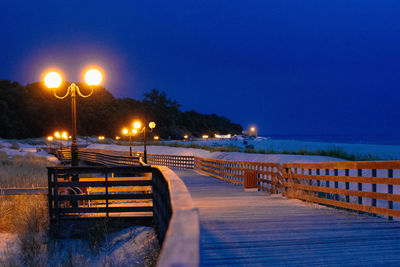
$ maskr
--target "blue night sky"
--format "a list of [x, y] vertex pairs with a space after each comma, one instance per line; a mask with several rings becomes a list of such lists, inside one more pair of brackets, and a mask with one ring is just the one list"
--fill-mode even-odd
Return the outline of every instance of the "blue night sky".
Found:
[[153, 88], [165, 91], [167, 95], [182, 104], [184, 110], [194, 109], [203, 113], [218, 113], [246, 127], [256, 125], [263, 134], [396, 134], [400, 129], [400, 1], [380, 0], [332, 0], [220, 1], [188, 1], [36, 1], [0, 0], [0, 31], [1, 35], [0, 78], [13, 80], [25, 84], [40, 80], [45, 67], [53, 66], [62, 67], [69, 81], [80, 81], [81, 70], [89, 63], [101, 64], [106, 72], [105, 87], [117, 97], [130, 97], [141, 99], [144, 93]]

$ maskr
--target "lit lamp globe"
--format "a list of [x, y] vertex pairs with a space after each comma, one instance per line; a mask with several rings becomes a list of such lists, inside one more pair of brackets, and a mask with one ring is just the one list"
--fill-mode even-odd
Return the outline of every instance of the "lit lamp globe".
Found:
[[68, 136], [67, 132], [64, 131], [62, 134], [62, 138], [66, 140], [68, 140]]
[[152, 129], [153, 129], [157, 126], [156, 125], [154, 122], [150, 122], [149, 124], [149, 128]]
[[136, 129], [132, 129], [132, 134], [136, 135], [138, 132], [138, 130]]
[[127, 135], [128, 133], [128, 129], [126, 128], [125, 127], [122, 131], [123, 135]]
[[57, 130], [54, 134], [54, 136], [58, 139], [60, 139], [61, 135], [60, 134]]
[[60, 74], [56, 72], [50, 72], [46, 74], [44, 80], [45, 85], [49, 88], [57, 88], [61, 85], [62, 79]]
[[141, 123], [138, 121], [136, 122], [134, 122], [133, 126], [135, 129], [139, 129], [141, 127]]
[[100, 71], [96, 69], [89, 69], [85, 75], [85, 80], [88, 85], [92, 86], [96, 86], [100, 84], [102, 80], [102, 75]]

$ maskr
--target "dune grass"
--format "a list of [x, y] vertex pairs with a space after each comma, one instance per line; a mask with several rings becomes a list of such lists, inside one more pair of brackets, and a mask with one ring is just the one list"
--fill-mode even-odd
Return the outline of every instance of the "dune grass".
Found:
[[10, 157], [4, 152], [0, 151], [0, 188], [35, 187], [42, 187], [47, 186], [47, 171], [46, 166], [54, 166], [56, 163], [48, 161], [46, 158], [36, 157], [31, 154], [27, 154], [26, 156], [16, 155]]

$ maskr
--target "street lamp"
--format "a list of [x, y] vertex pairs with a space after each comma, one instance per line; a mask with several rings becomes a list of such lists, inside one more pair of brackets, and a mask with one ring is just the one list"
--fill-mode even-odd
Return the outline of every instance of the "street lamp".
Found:
[[129, 142], [130, 150], [130, 154], [129, 154], [132, 158], [132, 137], [136, 135], [138, 133], [137, 129], [131, 128], [129, 131], [128, 128], [124, 128], [122, 131], [122, 134], [126, 136], [129, 136]]
[[96, 86], [100, 84], [102, 80], [102, 74], [96, 69], [91, 69], [86, 72], [85, 77], [86, 83], [90, 86], [91, 92], [86, 95], [82, 94], [79, 88], [75, 83], [71, 83], [67, 90], [66, 95], [62, 96], [57, 95], [56, 91], [60, 86], [62, 82], [62, 78], [60, 74], [56, 72], [50, 72], [45, 75], [44, 82], [47, 87], [53, 90], [55, 97], [59, 99], [64, 99], [70, 95], [71, 95], [71, 100], [72, 122], [72, 132], [71, 155], [71, 166], [78, 166], [78, 148], [77, 141], [76, 118], [76, 93], [80, 96], [84, 98], [89, 97], [93, 92], [93, 86]]
[[51, 149], [51, 145], [53, 140], [53, 136], [48, 136], [47, 139], [49, 142], [49, 153]]
[[62, 148], [62, 143], [61, 138], [62, 138], [60, 133], [61, 132], [57, 131], [54, 133], [54, 137], [59, 140], [60, 149], [62, 152], [63, 146]]
[[[137, 122], [134, 122], [133, 127], [140, 133], [142, 133], [143, 131], [144, 137], [144, 163], [148, 164], [147, 163], [147, 155], [146, 132], [146, 126], [143, 126], [142, 130], [141, 128], [141, 123], [139, 121], [135, 121]], [[150, 122], [148, 125], [148, 126], [151, 130], [152, 131], [156, 126], [155, 122]]]

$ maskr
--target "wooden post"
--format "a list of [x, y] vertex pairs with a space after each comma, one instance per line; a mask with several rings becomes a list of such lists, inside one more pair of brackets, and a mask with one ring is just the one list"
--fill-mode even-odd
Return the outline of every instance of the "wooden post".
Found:
[[[377, 175], [377, 171], [376, 169], [372, 169], [372, 177], [376, 177]], [[377, 188], [377, 185], [376, 184], [372, 184], [372, 192], [376, 192]], [[372, 199], [372, 206], [375, 207], [376, 207], [376, 199]], [[373, 213], [372, 216], [376, 217], [376, 214]]]
[[106, 167], [105, 169], [105, 186], [106, 202], [106, 217], [108, 220], [109, 216], [109, 203], [108, 186], [108, 171]]
[[[320, 174], [320, 169], [316, 169], [316, 175], [319, 176]], [[317, 180], [317, 186], [320, 187], [320, 180]], [[318, 192], [318, 197], [322, 197], [322, 193], [320, 192]]]
[[[358, 169], [357, 174], [358, 177], [362, 177], [362, 169]], [[358, 191], [362, 191], [362, 183], [358, 183]], [[362, 197], [358, 197], [358, 204], [362, 205]]]
[[[349, 182], [345, 182], [345, 189], [348, 190], [349, 190], [350, 186], [349, 187]], [[346, 202], [350, 202], [350, 196], [348, 195], [345, 196]], [[345, 176], [349, 176], [349, 169], [345, 169]]]
[[[325, 183], [327, 188], [331, 187], [330, 186], [330, 181], [326, 180]], [[330, 194], [329, 193], [325, 193], [325, 197], [328, 199], [330, 198]], [[329, 175], [329, 169], [325, 169], [325, 175]]]
[[[393, 186], [392, 184], [388, 184], [388, 194], [393, 194]], [[393, 169], [388, 169], [388, 178], [393, 178]], [[388, 201], [388, 209], [393, 209], [393, 201]], [[388, 216], [389, 221], [390, 220], [393, 220], [393, 217], [392, 216]]]
[[[339, 197], [339, 195], [337, 194], [334, 195], [334, 200], [338, 201]], [[338, 169], [334, 169], [334, 176], [338, 176]], [[338, 189], [338, 183], [336, 180], [334, 183], [335, 189]]]

